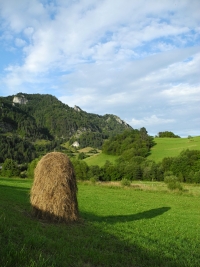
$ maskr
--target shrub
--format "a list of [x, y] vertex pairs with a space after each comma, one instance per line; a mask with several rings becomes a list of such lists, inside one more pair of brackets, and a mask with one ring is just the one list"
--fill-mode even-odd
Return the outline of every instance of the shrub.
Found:
[[6, 159], [3, 164], [2, 166], [1, 175], [6, 177], [10, 177], [19, 176], [20, 172], [19, 168], [16, 162], [11, 159]]
[[87, 156], [86, 157], [85, 153], [81, 152], [80, 154], [79, 152], [78, 159], [78, 160], [82, 160], [86, 158]]
[[31, 163], [28, 164], [27, 175], [28, 178], [34, 178], [34, 171], [36, 167], [38, 162], [39, 162], [40, 158], [38, 158], [34, 159]]
[[20, 173], [19, 177], [22, 178], [26, 178], [27, 177], [27, 173], [28, 172], [24, 171]]
[[77, 180], [87, 180], [88, 178], [87, 174], [88, 172], [88, 166], [86, 162], [81, 160], [71, 159], [73, 165]]
[[90, 182], [93, 184], [94, 184], [98, 181], [98, 177], [96, 176], [94, 176], [90, 178]]
[[173, 176], [173, 172], [171, 171], [165, 171], [164, 174], [164, 178], [168, 176]]
[[130, 180], [129, 180], [125, 178], [124, 177], [121, 181], [121, 185], [124, 186], [125, 186], [129, 187], [131, 184]]
[[195, 171], [194, 178], [195, 183], [200, 183], [200, 171], [196, 172]]
[[98, 154], [97, 153], [99, 152], [95, 149], [91, 149], [88, 153]]
[[176, 189], [180, 191], [184, 190], [183, 189], [182, 185], [181, 184], [178, 180], [178, 178], [174, 175], [169, 175], [164, 177], [164, 181], [167, 185], [168, 189], [172, 190], [176, 190]]

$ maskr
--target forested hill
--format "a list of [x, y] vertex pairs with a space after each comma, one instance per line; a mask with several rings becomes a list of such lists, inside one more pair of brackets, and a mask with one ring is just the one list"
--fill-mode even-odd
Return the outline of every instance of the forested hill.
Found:
[[71, 141], [72, 142], [75, 140], [79, 142], [81, 147], [87, 146], [100, 147], [102, 144], [103, 140], [115, 135], [121, 133], [126, 129], [133, 129], [118, 117], [114, 115], [107, 114], [102, 116], [85, 112], [76, 106], [72, 108], [58, 100], [57, 98], [51, 95], [31, 94], [17, 93], [19, 94], [6, 97], [0, 97], [0, 135], [10, 134], [33, 142], [38, 139], [55, 140]]
[[103, 145], [102, 150], [105, 154], [117, 155], [122, 157], [123, 159], [128, 160], [137, 156], [143, 157], [147, 157], [150, 151], [151, 147], [155, 145], [155, 143], [152, 136], [149, 136], [148, 133], [144, 127], [139, 130], [125, 131], [122, 133], [110, 138], [110, 139], [105, 141]]

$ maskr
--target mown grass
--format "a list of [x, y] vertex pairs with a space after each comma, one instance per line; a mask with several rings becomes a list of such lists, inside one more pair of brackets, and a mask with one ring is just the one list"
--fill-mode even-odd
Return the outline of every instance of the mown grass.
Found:
[[[27, 266], [72, 266], [91, 267], [95, 266], [152, 267], [198, 267], [200, 260], [200, 214], [199, 210], [200, 202], [199, 196], [161, 191], [142, 190], [135, 187], [125, 188], [113, 186], [106, 186], [78, 183], [78, 197], [81, 221], [75, 224], [51, 224], [43, 221], [39, 221], [32, 217], [29, 201], [29, 193], [32, 181], [30, 180], [10, 179], [0, 178], [0, 267]], [[199, 190], [199, 187], [194, 187]]]
[[42, 139], [39, 139], [35, 141], [34, 144], [37, 145], [45, 145], [50, 143], [50, 141]]
[[198, 136], [190, 139], [186, 138], [155, 138], [154, 140], [156, 144], [155, 146], [151, 148], [151, 152], [148, 158], [157, 162], [161, 161], [164, 157], [174, 157], [179, 155], [181, 151], [188, 149], [195, 150], [200, 150], [200, 136]]
[[[92, 150], [93, 150], [95, 149], [93, 147], [84, 147], [86, 148], [79, 149], [79, 153], [83, 152], [84, 153], [88, 153]], [[101, 150], [97, 149], [94, 150], [98, 151], [96, 152], [101, 152]]]

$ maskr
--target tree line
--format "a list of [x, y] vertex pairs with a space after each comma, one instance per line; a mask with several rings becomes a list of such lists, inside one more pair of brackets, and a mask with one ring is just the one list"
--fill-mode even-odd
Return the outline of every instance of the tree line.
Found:
[[107, 161], [101, 168], [97, 165], [92, 166], [88, 166], [85, 161], [81, 160], [73, 159], [72, 160], [77, 178], [81, 180], [87, 180], [93, 178], [100, 181], [119, 181], [123, 179], [126, 179], [130, 181], [140, 180], [149, 181], [164, 181], [166, 175], [175, 176], [179, 182], [194, 183], [200, 183], [200, 150], [185, 150], [177, 157], [172, 157], [164, 158], [161, 162], [157, 163], [151, 160], [146, 159], [140, 156], [131, 157], [128, 162], [121, 157], [114, 163]]
[[[159, 181], [164, 181], [166, 176], [171, 176], [176, 177], [177, 181], [191, 183], [200, 183], [200, 150], [183, 150], [178, 157], [165, 157], [162, 161], [157, 163], [148, 159], [151, 147], [155, 144], [152, 137], [149, 136], [145, 128], [141, 128], [140, 130], [128, 130], [105, 141], [102, 149], [103, 153], [107, 154], [118, 155], [118, 158], [114, 164], [108, 161], [101, 168], [97, 165], [92, 166], [88, 166], [84, 160], [84, 153], [79, 153], [77, 157], [72, 157], [73, 153], [68, 149], [63, 147], [59, 141], [52, 141], [42, 145], [34, 145], [28, 142], [20, 142], [21, 139], [15, 136], [10, 137], [0, 136], [0, 159], [3, 164], [2, 165], [1, 175], [15, 176], [18, 173], [22, 173], [22, 177], [33, 177], [34, 169], [40, 157], [50, 151], [56, 150], [66, 153], [71, 159], [74, 166], [77, 179], [84, 180], [93, 179], [101, 181], [119, 181], [123, 179], [126, 179], [130, 181], [138, 180]], [[25, 157], [27, 160], [23, 161]]]
[[159, 132], [158, 135], [159, 138], [180, 138], [180, 136], [174, 134], [173, 132], [169, 131], [165, 131], [163, 132]]
[[155, 145], [154, 140], [153, 142], [153, 137], [148, 135], [148, 133], [144, 127], [139, 130], [135, 129], [130, 130], [126, 130], [121, 134], [119, 134], [105, 141], [102, 147], [102, 149], [103, 153], [107, 154], [116, 155], [121, 155], [122, 158], [129, 159], [136, 156], [147, 157], [149, 153], [152, 146]]
[[[101, 168], [97, 165], [88, 166], [84, 160], [79, 160], [74, 157], [71, 158], [75, 171], [77, 179], [81, 180], [85, 180], [94, 179], [100, 181], [119, 181], [123, 179], [126, 179], [130, 181], [140, 180], [149, 181], [164, 181], [166, 175], [175, 176], [179, 182], [194, 183], [200, 183], [200, 150], [186, 150], [182, 151], [178, 157], [170, 157], [164, 158], [161, 162], [157, 163], [151, 160], [146, 159], [140, 156], [136, 156], [132, 158], [127, 162], [127, 160], [121, 157], [114, 163], [107, 161]], [[26, 177], [33, 178], [34, 173], [34, 169], [36, 165], [40, 158], [35, 158], [31, 163], [27, 164], [23, 164], [19, 165], [14, 160], [10, 159], [6, 159], [2, 166], [1, 175], [10, 177], [15, 176], [19, 176], [21, 172], [21, 177], [25, 178]]]
[[9, 136], [0, 135], [0, 164], [4, 162], [7, 159], [11, 159], [14, 161], [18, 164], [26, 163], [30, 163], [34, 159], [46, 154], [47, 153], [54, 150], [59, 151], [66, 151], [66, 147], [65, 149], [61, 144], [62, 144], [60, 140], [55, 140], [49, 141], [43, 144], [39, 144], [31, 142], [28, 140], [24, 138], [24, 139], [21, 138], [16, 135], [7, 135]]

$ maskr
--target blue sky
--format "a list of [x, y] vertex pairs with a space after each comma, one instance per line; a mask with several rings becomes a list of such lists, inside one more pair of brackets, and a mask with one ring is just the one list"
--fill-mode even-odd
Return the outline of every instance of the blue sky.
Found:
[[183, 137], [200, 135], [200, 1], [196, 0], [151, 0], [147, 1], [125, 0], [54, 0], [50, 1], [28, 0], [0, 0], [0, 96], [14, 95], [19, 92], [32, 93], [51, 94], [70, 106], [78, 105], [87, 112], [99, 114], [115, 114], [137, 129], [145, 127], [150, 135], [155, 135], [160, 131], [171, 131]]

